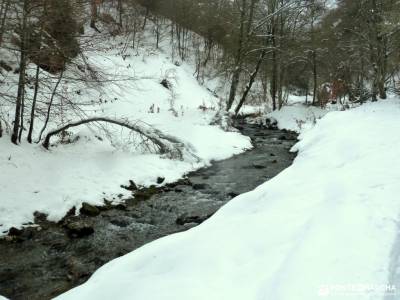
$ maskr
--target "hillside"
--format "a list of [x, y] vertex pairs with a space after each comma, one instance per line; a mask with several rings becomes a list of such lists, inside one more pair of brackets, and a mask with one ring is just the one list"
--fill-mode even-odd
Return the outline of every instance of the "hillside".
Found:
[[[141, 186], [157, 185], [157, 177], [165, 178], [163, 184], [175, 181], [188, 172], [209, 164], [213, 160], [220, 160], [242, 152], [252, 147], [249, 139], [236, 132], [226, 132], [217, 126], [209, 125], [219, 108], [219, 100], [204, 87], [200, 85], [193, 76], [193, 67], [185, 63], [176, 65], [166, 53], [170, 53], [168, 42], [159, 49], [154, 49], [151, 38], [137, 50], [128, 49], [121, 55], [120, 46], [125, 37], [117, 37], [112, 40], [105, 40], [97, 44], [95, 49], [86, 53], [86, 60], [98, 74], [104, 74], [105, 80], [98, 83], [71, 80], [78, 71], [74, 63], [68, 70], [58, 89], [61, 93], [56, 101], [68, 101], [72, 98], [77, 104], [84, 103], [82, 112], [66, 111], [63, 122], [98, 116], [107, 117], [150, 126], [172, 136], [179, 138], [189, 150], [183, 160], [171, 159], [148, 150], [139, 136], [115, 126], [108, 125], [72, 128], [68, 132], [67, 143], [60, 143], [60, 137], [54, 138], [53, 145], [50, 150], [46, 150], [40, 145], [31, 145], [24, 143], [19, 146], [12, 145], [6, 137], [0, 139], [0, 187], [2, 198], [0, 205], [0, 230], [4, 235], [10, 227], [16, 227], [33, 222], [35, 211], [47, 214], [49, 220], [58, 221], [74, 206], [79, 210], [82, 201], [101, 206], [104, 199], [118, 202], [131, 195], [130, 191], [123, 189], [120, 185], [129, 185], [129, 179]], [[50, 121], [48, 131], [61, 125], [57, 118], [54, 122]], [[16, 79], [17, 74], [10, 72], [6, 74], [10, 82]], [[43, 120], [36, 122], [36, 135], [42, 126]], [[2, 107], [3, 111], [12, 111], [11, 105]], [[163, 79], [171, 85], [168, 89], [162, 85]], [[43, 77], [52, 76], [44, 72]], [[10, 86], [1, 86], [6, 88], [9, 93]], [[81, 64], [78, 58], [76, 65]]]

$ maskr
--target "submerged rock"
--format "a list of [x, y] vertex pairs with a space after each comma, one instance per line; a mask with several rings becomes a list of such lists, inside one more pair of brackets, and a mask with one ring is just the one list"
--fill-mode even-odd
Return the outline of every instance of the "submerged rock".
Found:
[[213, 215], [215, 213], [211, 213], [213, 214], [210, 214], [202, 216], [192, 215], [192, 216], [184, 214], [176, 219], [176, 224], [180, 225], [191, 224], [191, 223], [200, 224], [202, 223]]
[[182, 185], [191, 186], [192, 184], [192, 183], [189, 178], [183, 178], [175, 182], [166, 184], [165, 187], [170, 188], [174, 188], [180, 185]]
[[18, 229], [14, 227], [11, 227], [8, 232], [8, 235], [11, 236], [18, 236], [22, 235], [23, 231], [23, 229]]
[[156, 184], [162, 184], [165, 180], [165, 178], [163, 177], [158, 177], [156, 182], [158, 183]]
[[263, 165], [253, 164], [253, 167], [256, 169], [264, 169], [267, 167]]
[[277, 130], [278, 128], [278, 124], [277, 120], [271, 117], [267, 118], [266, 117], [265, 125], [267, 129], [273, 130]]
[[81, 238], [87, 236], [88, 236], [94, 233], [94, 230], [93, 225], [88, 222], [84, 220], [78, 220], [74, 221], [70, 221], [68, 222], [63, 226], [67, 229], [67, 233], [69, 237], [74, 238]]
[[192, 187], [195, 190], [202, 190], [207, 189], [211, 187], [209, 184], [201, 183], [195, 183], [197, 184], [193, 184]]
[[282, 135], [277, 138], [280, 140], [287, 140], [288, 138], [284, 135]]
[[84, 202], [82, 205], [81, 210], [80, 208], [80, 213], [89, 216], [96, 216], [100, 214], [100, 209], [95, 206], [92, 205], [88, 203]]
[[149, 187], [139, 190], [134, 193], [135, 199], [140, 200], [147, 200], [151, 198], [154, 195], [160, 192], [160, 189], [153, 185]]
[[234, 192], [231, 192], [227, 193], [227, 196], [231, 198], [231, 199], [236, 197], [240, 194]]

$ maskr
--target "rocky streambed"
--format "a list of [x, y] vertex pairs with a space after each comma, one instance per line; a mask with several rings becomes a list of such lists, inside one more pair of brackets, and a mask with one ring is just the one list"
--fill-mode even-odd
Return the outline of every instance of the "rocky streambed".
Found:
[[21, 230], [11, 229], [9, 236], [0, 240], [0, 294], [14, 300], [23, 299], [38, 300], [50, 299], [86, 281], [94, 271], [104, 264], [158, 238], [196, 226], [208, 218], [233, 197], [253, 189], [276, 175], [291, 164], [296, 154], [288, 152], [298, 137], [294, 133], [247, 124], [242, 124], [239, 128], [243, 134], [251, 137], [254, 145], [254, 149], [226, 160], [213, 163], [211, 167], [201, 169], [190, 174], [185, 178], [173, 184], [145, 189], [137, 190], [132, 182], [129, 187], [136, 196], [117, 206], [107, 205], [100, 207], [84, 206], [80, 216], [75, 216], [73, 211], [59, 223], [51, 223], [41, 214], [36, 215], [36, 226]]

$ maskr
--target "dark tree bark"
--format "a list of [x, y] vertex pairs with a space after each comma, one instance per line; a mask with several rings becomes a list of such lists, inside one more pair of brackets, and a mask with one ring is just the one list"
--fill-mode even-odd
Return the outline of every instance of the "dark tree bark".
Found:
[[243, 60], [244, 42], [245, 37], [246, 7], [246, 0], [242, 0], [242, 4], [241, 8], [240, 19], [239, 38], [238, 42], [237, 51], [235, 59], [235, 67], [233, 71], [232, 79], [231, 84], [229, 96], [226, 108], [228, 112], [231, 108], [235, 99], [236, 94], [239, 82], [242, 69]]
[[211, 53], [213, 46], [214, 45], [212, 40], [210, 39], [205, 39], [205, 48], [207, 49], [207, 53], [203, 63], [202, 62], [202, 66], [205, 68], [206, 67], [208, 63], [211, 58]]
[[277, 58], [277, 51], [276, 47], [277, 47], [276, 43], [275, 30], [275, 25], [272, 25], [272, 31], [271, 40], [273, 49], [272, 52], [272, 70], [271, 87], [272, 109], [275, 110], [277, 109], [277, 104], [276, 106], [277, 100], [277, 79], [278, 75]]
[[123, 25], [123, 4], [122, 0], [118, 0], [117, 5], [119, 20], [119, 25], [122, 29]]
[[[279, 44], [278, 46], [280, 51], [278, 53], [277, 51], [278, 57], [278, 86], [277, 90], [278, 94], [278, 109], [281, 109], [283, 105], [284, 99], [284, 87], [285, 75], [284, 64], [283, 60], [282, 49], [285, 49], [283, 42], [285, 34], [284, 30], [285, 26], [284, 14], [282, 11], [278, 16], [279, 24], [280, 25], [276, 27], [279, 29], [278, 38], [279, 36]], [[280, 0], [280, 7], [284, 7], [284, 0]]]
[[158, 16], [155, 16], [155, 22], [154, 20], [155, 26], [156, 42], [156, 49], [159, 49], [160, 37], [160, 21]]
[[[314, 106], [317, 100], [318, 81], [317, 64], [317, 55], [315, 47], [315, 41], [316, 43], [315, 34], [315, 20], [316, 16], [315, 7], [315, 0], [313, 0], [311, 4], [312, 5], [311, 10], [311, 43], [312, 47], [311, 54], [312, 65], [313, 83], [313, 98], [312, 103]], [[323, 105], [321, 102], [321, 106]]]
[[8, 0], [6, 0], [2, 2], [2, 4], [0, 16], [1, 19], [0, 24], [0, 46], [1, 46], [3, 38], [3, 36], [5, 28], [5, 23], [6, 19], [10, 4], [10, 1]]
[[18, 143], [19, 131], [21, 124], [21, 120], [22, 104], [25, 91], [25, 78], [27, 59], [26, 50], [27, 28], [28, 6], [28, 0], [24, 0], [23, 7], [22, 19], [20, 49], [20, 66], [19, 75], [17, 96], [15, 110], [15, 115], [12, 133], [11, 139], [12, 143], [16, 144]]
[[96, 0], [91, 0], [91, 16], [90, 27], [97, 31], [99, 34], [100, 32], [101, 31], [97, 28], [96, 23], [98, 18], [97, 5]]
[[318, 81], [317, 64], [317, 55], [315, 50], [312, 50], [312, 55], [313, 73], [313, 98], [312, 102], [313, 106], [315, 104], [317, 99], [316, 100], [318, 85]]
[[[40, 69], [39, 65], [37, 65], [35, 75], [34, 93], [32, 103], [30, 117], [30, 123], [28, 132], [27, 141], [32, 144], [32, 137], [34, 125], [35, 117], [35, 112], [36, 108], [37, 98], [39, 87], [39, 81]], [[43, 31], [44, 23], [42, 22], [40, 26], [40, 31], [38, 41], [39, 39], [39, 46], [38, 53], [39, 55], [42, 48], [42, 43]], [[43, 2], [44, 9], [43, 7], [43, 12], [45, 16], [47, 12], [47, 0]]]
[[38, 90], [39, 90], [39, 78], [40, 68], [38, 65], [36, 68], [35, 80], [34, 93], [32, 104], [30, 118], [30, 123], [28, 132], [27, 141], [30, 143], [32, 143], [32, 137], [34, 125], [35, 115], [36, 106]]
[[145, 30], [146, 24], [147, 24], [147, 20], [149, 15], [149, 11], [150, 12], [148, 7], [146, 7], [146, 12], [144, 18], [142, 27], [142, 31]]
[[22, 134], [24, 129], [24, 121], [25, 103], [25, 93], [22, 94], [21, 109], [21, 113], [20, 126], [18, 136], [18, 142], [20, 143], [22, 138]]
[[370, 0], [370, 7], [368, 27], [369, 27], [369, 46], [371, 54], [370, 55], [373, 73], [373, 77], [372, 96], [373, 101], [377, 101], [377, 94], [382, 99], [386, 99], [387, 97], [385, 85], [386, 85], [387, 61], [387, 55], [386, 38], [381, 31], [382, 21], [382, 15], [381, 4], [378, 4], [376, 0]]
[[52, 106], [56, 93], [58, 87], [62, 79], [63, 75], [63, 71], [61, 71], [57, 82], [53, 90], [50, 101], [48, 105], [48, 108], [44, 125], [40, 132], [38, 139], [38, 143], [39, 143], [46, 128], [48, 124], [50, 117], [51, 110]]

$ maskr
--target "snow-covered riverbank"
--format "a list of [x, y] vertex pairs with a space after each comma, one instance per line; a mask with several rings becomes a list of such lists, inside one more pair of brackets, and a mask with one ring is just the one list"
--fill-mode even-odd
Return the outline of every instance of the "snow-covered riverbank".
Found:
[[[140, 51], [128, 50], [121, 56], [118, 38], [98, 45], [99, 50], [87, 53], [87, 59], [100, 74], [108, 74], [110, 80], [99, 84], [75, 82], [68, 79], [61, 81], [59, 90], [66, 99], [73, 99], [77, 103], [93, 103], [84, 107], [86, 116], [104, 116], [140, 124], [148, 124], [163, 132], [179, 138], [192, 150], [199, 160], [187, 159], [181, 161], [167, 159], [156, 154], [148, 154], [145, 148], [136, 148], [141, 140], [130, 132], [114, 126], [101, 127], [92, 125], [91, 130], [85, 127], [78, 127], [70, 130], [72, 144], [59, 144], [47, 151], [38, 145], [31, 145], [24, 141], [19, 147], [11, 144], [7, 135], [0, 139], [0, 236], [13, 226], [17, 227], [33, 221], [33, 212], [39, 211], [48, 215], [49, 220], [58, 221], [74, 206], [79, 208], [82, 202], [88, 202], [95, 205], [103, 205], [103, 198], [118, 200], [132, 194], [119, 186], [127, 185], [129, 180], [133, 180], [136, 184], [148, 186], [156, 183], [158, 177], [165, 177], [164, 183], [172, 182], [182, 177], [185, 173], [209, 164], [213, 160], [221, 160], [251, 148], [250, 140], [237, 132], [225, 132], [217, 126], [209, 125], [217, 110], [219, 100], [204, 87], [199, 84], [193, 75], [194, 70], [190, 65], [183, 63], [177, 65], [161, 50], [156, 50], [149, 46], [143, 45]], [[75, 120], [80, 119], [77, 115], [69, 114], [64, 119]], [[49, 129], [57, 128], [61, 124], [50, 122]], [[171, 85], [167, 88], [161, 84], [164, 79]], [[41, 128], [42, 122], [38, 119], [36, 128]], [[75, 69], [66, 71], [72, 77]], [[17, 64], [10, 59], [10, 65]]]
[[[62, 295], [58, 299], [107, 299], [176, 300], [180, 299], [203, 300], [239, 299], [310, 300], [326, 297], [330, 299], [384, 299], [384, 289], [394, 275], [389, 272], [396, 269], [397, 259], [392, 257], [397, 233], [400, 208], [400, 164], [398, 158], [400, 146], [400, 104], [398, 98], [364, 105], [358, 108], [343, 112], [331, 112], [318, 122], [314, 128], [303, 133], [300, 141], [293, 149], [300, 151], [293, 165], [273, 179], [250, 192], [234, 199], [209, 220], [194, 229], [158, 240], [107, 264], [96, 272], [87, 283]], [[394, 292], [396, 287], [392, 286], [390, 291]]]

